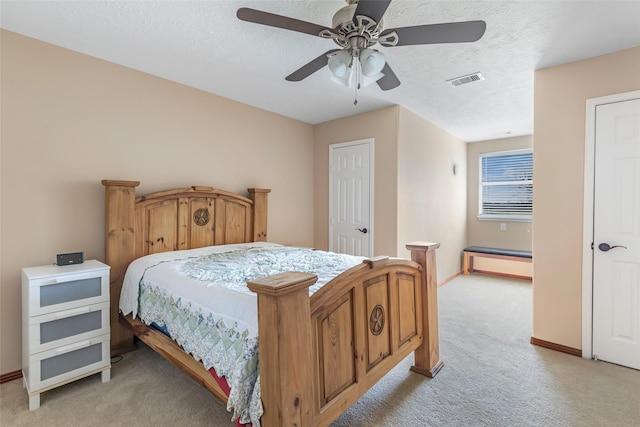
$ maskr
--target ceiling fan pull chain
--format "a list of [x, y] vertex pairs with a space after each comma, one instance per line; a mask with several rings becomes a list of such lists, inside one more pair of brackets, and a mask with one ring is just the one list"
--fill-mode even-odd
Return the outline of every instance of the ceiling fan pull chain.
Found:
[[354, 57], [353, 61], [355, 64], [355, 83], [354, 106], [358, 105], [357, 95], [358, 97], [358, 91], [360, 87], [360, 62], [358, 58]]

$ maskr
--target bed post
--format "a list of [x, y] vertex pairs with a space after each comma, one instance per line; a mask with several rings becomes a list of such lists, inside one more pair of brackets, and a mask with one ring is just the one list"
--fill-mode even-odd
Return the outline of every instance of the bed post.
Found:
[[253, 188], [248, 189], [250, 199], [254, 202], [253, 213], [253, 241], [267, 241], [267, 221], [268, 195], [271, 190], [269, 189]]
[[261, 395], [264, 408], [261, 424], [266, 427], [294, 426], [305, 427], [314, 425], [313, 408], [313, 374], [309, 286], [316, 282], [317, 276], [310, 274], [295, 272], [279, 274], [248, 282], [249, 289], [258, 294], [258, 316]]
[[424, 338], [422, 344], [414, 351], [414, 361], [415, 365], [410, 368], [413, 371], [429, 377], [434, 377], [444, 365], [439, 356], [438, 315], [437, 292], [436, 258], [435, 251], [441, 244], [437, 243], [423, 242], [420, 241], [407, 244], [406, 248], [411, 251], [411, 260], [421, 265], [422, 269], [422, 293], [424, 297], [423, 313], [427, 314], [422, 316], [422, 327]]
[[133, 334], [119, 323], [119, 302], [121, 290], [126, 269], [131, 261], [135, 258], [134, 228], [135, 220], [134, 214], [135, 194], [135, 188], [139, 185], [138, 181], [101, 180], [105, 188], [105, 261], [110, 267], [110, 322], [111, 344], [111, 357], [136, 349], [133, 342]]

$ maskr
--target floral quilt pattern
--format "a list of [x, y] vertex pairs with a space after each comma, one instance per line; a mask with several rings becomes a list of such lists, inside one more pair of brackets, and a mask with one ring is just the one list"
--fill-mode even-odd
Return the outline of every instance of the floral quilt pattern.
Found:
[[[255, 427], [260, 427], [260, 418], [263, 412], [260, 397], [258, 353], [258, 336], [252, 334], [239, 322], [218, 316], [189, 301], [185, 301], [179, 296], [173, 295], [146, 281], [144, 275], [140, 281], [139, 310], [141, 320], [148, 324], [154, 323], [165, 329], [175, 341], [198, 360], [202, 361], [207, 370], [214, 366], [218, 374], [225, 377], [231, 389], [227, 409], [233, 412], [233, 420], [239, 418], [242, 423], [253, 423]], [[365, 258], [301, 248], [285, 247], [241, 249], [168, 262], [179, 263], [176, 267], [182, 274], [198, 281], [208, 287], [222, 287], [244, 293], [252, 294], [246, 285], [248, 281], [284, 272], [293, 271], [318, 274], [318, 281], [310, 289], [311, 294], [338, 274], [362, 262]]]

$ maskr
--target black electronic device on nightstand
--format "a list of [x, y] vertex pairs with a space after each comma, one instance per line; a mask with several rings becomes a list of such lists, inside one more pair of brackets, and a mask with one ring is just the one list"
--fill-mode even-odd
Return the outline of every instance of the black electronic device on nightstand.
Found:
[[80, 264], [84, 262], [84, 256], [83, 252], [72, 252], [74, 253], [57, 254], [57, 259], [56, 264], [59, 266], [69, 265]]

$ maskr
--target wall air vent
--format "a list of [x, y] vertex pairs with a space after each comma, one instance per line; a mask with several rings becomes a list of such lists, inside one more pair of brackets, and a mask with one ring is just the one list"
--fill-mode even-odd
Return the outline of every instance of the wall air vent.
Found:
[[484, 76], [479, 72], [459, 77], [445, 81], [450, 85], [456, 87], [461, 85], [478, 81], [485, 80]]

